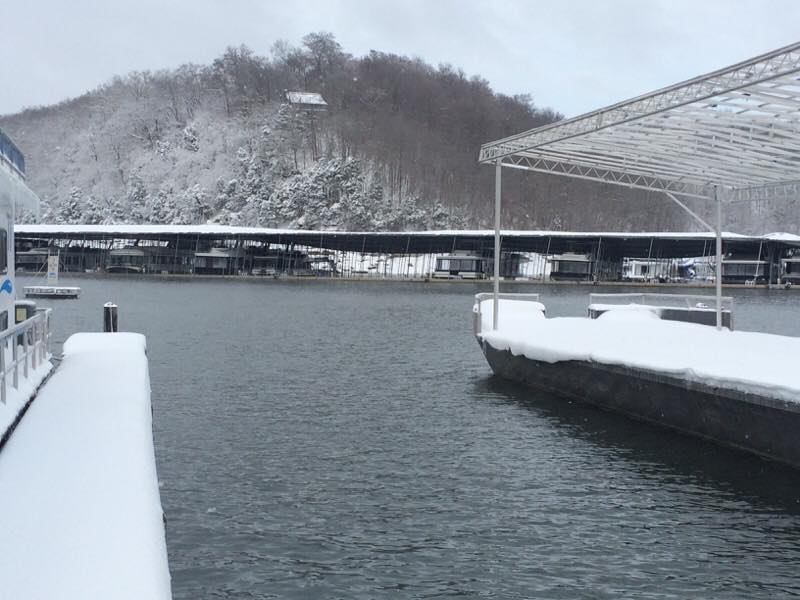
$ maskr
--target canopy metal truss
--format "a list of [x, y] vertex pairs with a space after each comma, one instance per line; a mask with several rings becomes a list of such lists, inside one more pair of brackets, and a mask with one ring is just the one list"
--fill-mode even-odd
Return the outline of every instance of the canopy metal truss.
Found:
[[[499, 232], [500, 167], [523, 169], [665, 193], [703, 226], [717, 233], [717, 268], [718, 326], [721, 326], [721, 204], [727, 202], [762, 200], [798, 195], [800, 191], [800, 42], [712, 73], [567, 120], [541, 127], [482, 145], [479, 162], [496, 165], [496, 228]], [[677, 198], [677, 196], [716, 200], [717, 224], [713, 229]], [[500, 290], [497, 276], [494, 290]], [[496, 255], [500, 251], [497, 234]]]

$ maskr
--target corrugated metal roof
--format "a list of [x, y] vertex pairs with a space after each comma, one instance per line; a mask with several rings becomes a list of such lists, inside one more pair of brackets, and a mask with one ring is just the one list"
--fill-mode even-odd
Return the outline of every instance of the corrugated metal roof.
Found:
[[[16, 239], [149, 239], [162, 241], [238, 239], [264, 243], [293, 244], [310, 247], [371, 253], [448, 253], [456, 250], [480, 252], [492, 248], [494, 234], [492, 230], [396, 232], [351, 232], [300, 230], [214, 225], [80, 225], [20, 224], [15, 227]], [[504, 249], [513, 252], [535, 252], [551, 254], [595, 252], [599, 244], [605, 256], [656, 257], [691, 257], [707, 255], [713, 246], [714, 235], [707, 232], [582, 232], [518, 231], [502, 231]], [[739, 255], [757, 251], [761, 243], [769, 240], [769, 236], [745, 236], [733, 233], [723, 233], [725, 249]], [[800, 246], [800, 239], [783, 233], [774, 242], [786, 246]]]
[[732, 190], [725, 198], [733, 200], [759, 198], [774, 188], [776, 193], [797, 195], [800, 178], [800, 159], [798, 155], [798, 132], [800, 128], [800, 42], [726, 68], [602, 109], [485, 144], [481, 148], [480, 161], [486, 163], [501, 159], [502, 165], [640, 188], [706, 198], [713, 197], [713, 185]]

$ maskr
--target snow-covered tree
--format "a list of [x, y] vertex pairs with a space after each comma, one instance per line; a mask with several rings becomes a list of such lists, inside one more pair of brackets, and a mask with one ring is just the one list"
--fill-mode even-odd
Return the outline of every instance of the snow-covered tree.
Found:
[[82, 190], [75, 186], [71, 188], [69, 196], [62, 200], [56, 215], [56, 219], [58, 223], [69, 224], [74, 224], [81, 223], [83, 219], [82, 202]]

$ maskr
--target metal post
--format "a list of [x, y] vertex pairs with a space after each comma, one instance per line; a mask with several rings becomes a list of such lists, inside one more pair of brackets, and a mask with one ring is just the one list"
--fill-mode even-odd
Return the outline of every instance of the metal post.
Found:
[[104, 320], [103, 318], [104, 326], [104, 332], [118, 332], [118, 306], [111, 302], [104, 304], [103, 310]]
[[24, 371], [24, 377], [27, 379], [29, 376], [29, 338], [30, 332], [25, 330], [22, 337], [23, 341]]
[[38, 342], [37, 327], [37, 321], [34, 321], [31, 329], [33, 337], [32, 367], [34, 371], [38, 368], [38, 353], [37, 346]]
[[493, 311], [493, 330], [498, 330], [499, 310], [499, 292], [500, 262], [500, 253], [501, 249], [500, 232], [501, 206], [501, 170], [502, 168], [501, 159], [497, 159], [495, 173], [495, 228], [494, 251]]
[[5, 360], [7, 343], [3, 342], [0, 346], [0, 377], [2, 377], [2, 383], [0, 389], [0, 401], [4, 406], [6, 403], [6, 386], [7, 382]]
[[722, 217], [721, 200], [717, 186], [714, 186], [714, 197], [716, 204], [717, 219], [716, 226], [716, 274], [715, 278], [716, 288], [716, 324], [717, 330], [721, 330], [722, 326], [722, 238], [721, 234], [722, 224]]
[[13, 385], [14, 389], [19, 389], [19, 372], [18, 349], [17, 336], [13, 336], [11, 339], [12, 349], [12, 358], [14, 371], [13, 372]]

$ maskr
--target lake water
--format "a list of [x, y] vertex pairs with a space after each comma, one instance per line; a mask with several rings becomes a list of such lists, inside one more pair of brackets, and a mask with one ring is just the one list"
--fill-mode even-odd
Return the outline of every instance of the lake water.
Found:
[[[769, 598], [800, 595], [800, 472], [494, 379], [471, 333], [472, 285], [426, 284], [72, 278], [62, 283], [82, 286], [80, 301], [41, 302], [55, 307], [55, 336], [60, 344], [71, 332], [99, 330], [102, 304], [111, 299], [120, 305], [120, 328], [147, 334], [153, 395], [155, 439], [175, 598], [429, 598], [449, 596], [505, 598]], [[737, 291], [736, 328], [800, 335], [800, 293]], [[530, 287], [542, 293], [550, 316], [585, 314], [588, 287]]]

